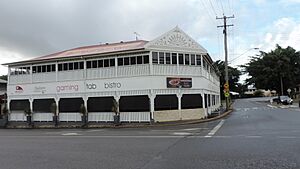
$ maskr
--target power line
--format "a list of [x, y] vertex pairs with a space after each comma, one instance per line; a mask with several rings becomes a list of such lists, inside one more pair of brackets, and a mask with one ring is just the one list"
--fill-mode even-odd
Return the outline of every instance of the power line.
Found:
[[211, 1], [212, 0], [209, 0], [211, 6], [216, 16], [217, 16], [216, 10], [215, 9]]

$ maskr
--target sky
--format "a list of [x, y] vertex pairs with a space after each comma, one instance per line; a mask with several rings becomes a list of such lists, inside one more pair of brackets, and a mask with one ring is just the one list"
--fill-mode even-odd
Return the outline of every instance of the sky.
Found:
[[[216, 17], [229, 16], [235, 17], [227, 20], [228, 24], [235, 25], [228, 28], [228, 42], [229, 64], [235, 67], [246, 64], [250, 56], [254, 56], [261, 51], [267, 52], [275, 48], [276, 43], [284, 47], [290, 46], [300, 51], [300, 0], [87, 0], [16, 0], [0, 0], [0, 64], [24, 60], [49, 54], [77, 47], [105, 43], [135, 40], [135, 31], [140, 35], [138, 39], [152, 40], [175, 27], [178, 26], [205, 48], [206, 48], [213, 60], [224, 60], [224, 49], [222, 28], [216, 27], [223, 24], [223, 20], [217, 20]], [[0, 65], [0, 75], [7, 74], [7, 67]], [[252, 48], [259, 48], [258, 51]]]

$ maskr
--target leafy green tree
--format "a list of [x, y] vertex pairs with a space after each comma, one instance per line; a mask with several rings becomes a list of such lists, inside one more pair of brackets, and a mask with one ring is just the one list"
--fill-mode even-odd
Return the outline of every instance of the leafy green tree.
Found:
[[[240, 84], [238, 83], [240, 75], [241, 75], [241, 71], [240, 71], [236, 68], [234, 68], [230, 66], [228, 66], [229, 87], [230, 91], [233, 91], [238, 92], [240, 87]], [[224, 87], [223, 87], [225, 83], [225, 62], [220, 60], [218, 60], [213, 64], [219, 69], [220, 73], [220, 88], [222, 99], [224, 99], [224, 97], [223, 93]]]
[[250, 85], [254, 84], [256, 88], [261, 89], [268, 89], [275, 90], [281, 94], [281, 82], [283, 85], [283, 93], [286, 93], [286, 90], [289, 88], [293, 89], [296, 85], [300, 83], [300, 53], [291, 47], [283, 48], [277, 44], [276, 48], [268, 53], [261, 51], [259, 56], [255, 57], [252, 57], [249, 63], [243, 66], [245, 72], [249, 74], [250, 78], [246, 79], [246, 83]]
[[1, 74], [0, 79], [5, 80], [7, 80], [7, 75], [2, 75]]

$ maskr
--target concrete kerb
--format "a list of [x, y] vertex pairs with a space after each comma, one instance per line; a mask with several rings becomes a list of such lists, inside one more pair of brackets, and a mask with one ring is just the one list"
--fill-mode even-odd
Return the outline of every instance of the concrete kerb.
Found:
[[233, 110], [234, 109], [229, 109], [229, 110], [218, 116], [212, 118], [196, 120], [176, 121], [159, 123], [151, 124], [128, 124], [115, 126], [113, 125], [104, 125], [106, 124], [101, 125], [95, 124], [97, 125], [90, 125], [83, 127], [80, 125], [70, 125], [58, 126], [56, 127], [51, 125], [39, 126], [29, 127], [31, 126], [7, 126], [6, 129], [57, 129], [76, 128], [88, 129], [97, 128], [116, 128], [114, 129], [123, 128], [149, 128], [154, 127], [173, 126], [184, 125], [202, 123], [209, 122], [224, 118], [225, 117], [229, 115]]

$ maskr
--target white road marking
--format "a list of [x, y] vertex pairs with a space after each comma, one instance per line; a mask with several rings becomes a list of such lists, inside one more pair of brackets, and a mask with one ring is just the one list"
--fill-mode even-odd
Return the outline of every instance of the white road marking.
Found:
[[244, 136], [247, 138], [261, 138], [263, 136]]
[[182, 129], [185, 131], [191, 131], [205, 129], [209, 129], [207, 128], [189, 128], [187, 129]]
[[277, 138], [288, 139], [296, 139], [298, 137], [292, 136], [280, 136]]
[[208, 138], [212, 137], [222, 126], [224, 124], [225, 120], [221, 120], [218, 125], [213, 128], [205, 137]]
[[193, 133], [183, 132], [175, 132], [172, 134], [177, 135], [183, 136], [190, 135]]
[[81, 134], [75, 133], [65, 133], [60, 135], [65, 136], [74, 136], [79, 135]]

